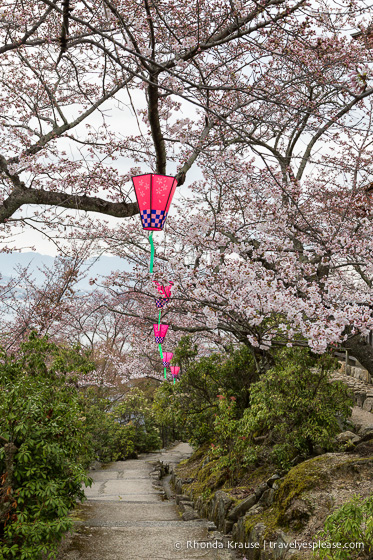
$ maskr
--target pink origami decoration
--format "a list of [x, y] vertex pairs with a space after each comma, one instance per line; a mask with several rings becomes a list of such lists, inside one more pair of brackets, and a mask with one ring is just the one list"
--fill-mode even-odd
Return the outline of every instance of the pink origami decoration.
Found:
[[156, 300], [156, 307], [159, 309], [163, 309], [169, 301], [171, 297], [171, 288], [174, 283], [170, 281], [168, 286], [166, 286], [162, 285], [156, 281], [152, 281], [156, 284], [158, 292], [160, 293], [162, 297], [157, 299]]
[[152, 174], [145, 174], [132, 177], [140, 213], [143, 229], [153, 231], [159, 231], [163, 229], [172, 199], [177, 186], [177, 180], [171, 176]]
[[159, 324], [153, 324], [154, 334], [155, 338], [155, 342], [159, 344], [163, 344], [169, 325], [163, 324], [157, 325]]
[[156, 281], [152, 281], [156, 284], [158, 291], [162, 296], [162, 298], [166, 299], [167, 301], [170, 299], [171, 295], [171, 287], [173, 286], [174, 282], [170, 281], [168, 286], [166, 286], [162, 285]]
[[173, 354], [174, 353], [166, 352], [163, 355], [163, 365], [165, 368], [170, 366], [170, 361], [172, 360]]
[[170, 366], [171, 373], [174, 378], [177, 376], [180, 370], [180, 367], [178, 366]]

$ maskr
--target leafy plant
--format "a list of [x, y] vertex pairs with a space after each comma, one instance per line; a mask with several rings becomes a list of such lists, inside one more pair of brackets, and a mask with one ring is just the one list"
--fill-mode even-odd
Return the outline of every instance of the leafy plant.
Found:
[[[72, 369], [66, 367], [64, 373], [60, 371], [61, 360], [66, 365], [66, 352], [62, 351], [45, 337], [40, 339], [34, 333], [22, 347], [18, 358], [1, 352], [0, 369], [0, 388], [2, 397], [0, 403], [0, 482], [0, 558], [17, 558], [28, 560], [39, 560], [42, 554], [48, 558], [53, 557], [58, 543], [65, 532], [72, 525], [67, 513], [74, 507], [77, 499], [83, 499], [84, 495], [81, 484], [89, 485], [91, 481], [86, 475], [83, 463], [87, 453], [85, 419], [81, 413], [76, 386], [66, 382], [65, 376]], [[70, 363], [83, 365], [84, 361], [71, 350], [69, 354]]]
[[175, 390], [176, 386], [167, 382], [165, 382], [159, 387], [154, 396], [154, 400], [152, 404], [152, 408], [155, 420], [160, 432], [162, 439], [162, 445], [164, 446], [176, 439], [187, 439], [185, 428], [178, 413], [177, 400], [178, 394]]
[[90, 450], [88, 460], [96, 459], [97, 461], [108, 462], [123, 459], [130, 456], [135, 453], [134, 443], [131, 437], [131, 430], [126, 430], [118, 422], [113, 413], [111, 413], [112, 403], [108, 396], [102, 393], [102, 390], [94, 386], [83, 391], [80, 396], [80, 403], [83, 411], [83, 415], [86, 419], [87, 437], [87, 444]]
[[331, 548], [320, 548], [315, 551], [314, 555], [318, 558], [328, 560], [351, 560], [355, 559], [368, 560], [372, 558], [373, 546], [373, 495], [362, 500], [359, 495], [355, 495], [353, 498], [327, 517], [323, 530], [316, 535], [315, 539], [320, 541], [330, 543]]
[[284, 350], [277, 358], [277, 365], [260, 378], [251, 388], [250, 408], [245, 411], [242, 421], [242, 433], [246, 434], [249, 442], [259, 437], [263, 438], [265, 444], [272, 447], [272, 458], [283, 467], [287, 468], [295, 455], [310, 456], [317, 445], [329, 451], [333, 446], [332, 439], [339, 432], [338, 416], [343, 419], [350, 415], [352, 402], [344, 385], [338, 382], [331, 383], [329, 375], [335, 365], [335, 360], [328, 355], [314, 356], [309, 351], [300, 349]]
[[151, 404], [142, 391], [138, 388], [133, 388], [130, 392], [126, 394], [124, 399], [114, 407], [113, 414], [117, 421], [123, 426], [132, 426], [134, 430], [134, 450], [137, 452], [153, 451], [161, 446], [159, 431], [156, 424], [154, 411], [152, 409]]
[[[249, 403], [250, 388], [252, 383], [258, 379], [254, 361], [248, 347], [243, 346], [230, 354], [213, 354], [208, 357], [204, 357], [197, 361], [190, 361], [184, 370], [180, 380], [172, 390], [168, 404], [170, 409], [170, 414], [176, 423], [177, 429], [182, 430], [193, 444], [200, 445], [214, 440], [214, 429], [215, 415], [218, 411], [217, 394], [223, 394], [228, 397], [236, 397], [235, 408], [239, 418]], [[166, 390], [161, 388], [157, 395]]]
[[233, 482], [235, 472], [240, 466], [240, 458], [239, 453], [240, 442], [238, 434], [239, 423], [239, 419], [237, 419], [236, 398], [232, 396], [228, 399], [223, 395], [218, 395], [218, 409], [215, 417], [214, 426], [214, 442], [211, 446], [213, 457], [217, 458], [215, 465], [214, 470], [225, 472], [225, 477]]

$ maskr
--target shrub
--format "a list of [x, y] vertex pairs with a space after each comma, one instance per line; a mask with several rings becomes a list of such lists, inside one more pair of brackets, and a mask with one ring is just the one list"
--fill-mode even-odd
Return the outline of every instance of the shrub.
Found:
[[[331, 548], [319, 548], [314, 554], [317, 558], [329, 560], [351, 560], [355, 559], [368, 560], [372, 558], [373, 548], [373, 495], [365, 499], [355, 494], [354, 497], [337, 510], [327, 517], [323, 530], [314, 539], [318, 541], [331, 543]], [[335, 547], [336, 543], [340, 543], [340, 548]], [[356, 543], [362, 544], [362, 546], [356, 547]]]
[[211, 445], [212, 456], [217, 458], [214, 469], [224, 474], [225, 478], [233, 483], [235, 474], [240, 467], [240, 459], [239, 454], [240, 448], [239, 431], [239, 420], [237, 419], [236, 398], [234, 397], [226, 398], [225, 395], [218, 395], [218, 408], [214, 422], [214, 441]]
[[127, 431], [129, 426], [133, 427], [134, 439], [134, 450], [137, 452], [146, 452], [155, 450], [160, 448], [161, 442], [158, 429], [156, 425], [155, 415], [150, 402], [139, 388], [133, 388], [130, 392], [126, 394], [123, 400], [113, 407], [113, 415], [121, 426], [125, 426]]
[[[176, 428], [184, 433], [193, 444], [200, 445], [214, 440], [214, 429], [215, 415], [218, 411], [218, 405], [217, 394], [223, 394], [228, 397], [236, 397], [236, 405], [237, 417], [241, 416], [249, 403], [250, 389], [252, 382], [258, 379], [253, 358], [248, 348], [243, 346], [229, 355], [215, 353], [209, 357], [204, 357], [197, 361], [190, 361], [188, 367], [184, 370], [180, 380], [172, 389], [169, 400], [170, 416], [176, 424]], [[162, 387], [156, 397], [156, 403], [160, 393], [165, 391]]]
[[295, 455], [311, 456], [317, 445], [327, 450], [333, 449], [333, 438], [339, 431], [338, 417], [344, 419], [350, 415], [352, 402], [344, 385], [338, 382], [330, 383], [330, 373], [335, 366], [335, 360], [328, 355], [314, 356], [308, 350], [295, 349], [282, 352], [277, 358], [277, 365], [260, 378], [251, 388], [250, 408], [245, 411], [242, 421], [242, 430], [251, 441], [258, 436], [265, 438], [265, 443], [273, 447], [272, 458], [283, 467], [287, 468]]
[[120, 402], [114, 403], [108, 396], [107, 390], [101, 388], [93, 387], [84, 391], [80, 396], [87, 427], [87, 441], [91, 450], [91, 456], [99, 461], [108, 462], [136, 457], [139, 452], [153, 451], [161, 446], [159, 431], [156, 425], [155, 416], [150, 403], [141, 389], [134, 388], [124, 396]]
[[0, 482], [0, 558], [17, 558], [28, 560], [39, 560], [42, 554], [49, 558], [53, 557], [58, 543], [71, 524], [68, 514], [69, 510], [74, 507], [76, 500], [85, 497], [80, 484], [91, 484], [82, 464], [88, 452], [85, 441], [85, 423], [80, 410], [77, 392], [74, 384], [66, 383], [65, 374], [73, 373], [71, 369], [78, 365], [89, 370], [91, 365], [75, 351], [67, 353], [48, 341], [46, 337], [39, 339], [33, 334], [28, 342], [22, 345], [19, 357], [8, 356], [2, 351], [0, 362], [0, 388], [1, 392], [0, 411]]
[[[88, 463], [93, 459], [104, 462], [114, 461], [125, 457], [123, 447], [120, 439], [124, 436], [122, 428], [117, 421], [114, 415], [109, 412], [113, 402], [107, 396], [107, 390], [96, 387], [90, 387], [80, 393], [80, 403], [83, 415], [86, 419], [87, 439], [87, 445], [89, 448]], [[130, 452], [131, 445], [125, 446], [126, 452], [130, 454], [134, 452], [133, 448]]]
[[156, 423], [159, 428], [162, 439], [162, 447], [177, 439], [181, 440], [188, 439], [182, 422], [179, 422], [178, 412], [175, 403], [176, 395], [175, 390], [176, 386], [165, 381], [156, 391], [152, 405], [152, 410], [153, 410]]

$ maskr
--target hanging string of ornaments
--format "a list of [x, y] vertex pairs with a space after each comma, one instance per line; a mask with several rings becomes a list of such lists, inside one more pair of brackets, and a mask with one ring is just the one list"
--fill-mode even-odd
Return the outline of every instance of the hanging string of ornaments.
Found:
[[[149, 272], [153, 275], [154, 259], [154, 250], [153, 231], [162, 231], [165, 224], [169, 209], [177, 186], [177, 181], [175, 177], [155, 174], [145, 174], [132, 177], [143, 229], [150, 232], [148, 237], [151, 249]], [[156, 306], [159, 311], [158, 323], [153, 325], [155, 341], [158, 345], [160, 355], [164, 368], [164, 377], [167, 381], [167, 368], [170, 368], [174, 383], [180, 370], [179, 366], [169, 366], [174, 354], [170, 352], [163, 352], [162, 345], [165, 339], [169, 326], [166, 324], [161, 324], [161, 319], [162, 311], [170, 300], [171, 296], [171, 288], [174, 282], [170, 282], [167, 286], [162, 285], [156, 281], [153, 281], [161, 297], [156, 300]]]
[[[140, 213], [143, 229], [151, 232], [148, 237], [151, 248], [151, 252], [149, 272], [153, 274], [154, 258], [154, 252], [153, 231], [159, 231], [163, 230], [168, 213], [178, 182], [173, 176], [168, 176], [156, 174], [144, 174], [132, 178]], [[169, 286], [164, 286], [154, 281], [161, 296], [160, 298], [156, 299], [156, 305], [159, 310], [158, 324], [153, 324], [155, 340], [158, 345], [160, 356], [162, 360], [164, 368], [164, 377], [167, 381], [167, 370], [174, 354], [168, 351], [163, 354], [162, 347], [169, 325], [161, 324], [161, 318], [162, 310], [170, 300], [173, 282], [169, 282]], [[63, 22], [60, 40], [61, 50], [57, 65], [63, 54], [67, 49], [67, 42], [69, 19], [69, 13], [73, 10], [70, 6], [70, 0], [63, 0]], [[171, 366], [171, 372], [175, 384], [180, 367], [176, 366]]]

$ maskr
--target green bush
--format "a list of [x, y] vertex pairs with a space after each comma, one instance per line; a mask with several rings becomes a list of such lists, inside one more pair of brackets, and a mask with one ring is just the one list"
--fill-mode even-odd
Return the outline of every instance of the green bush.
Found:
[[[121, 444], [121, 438], [124, 437], [123, 430], [112, 413], [109, 412], [112, 405], [111, 401], [107, 396], [107, 391], [97, 387], [90, 387], [80, 392], [80, 403], [85, 420], [87, 431], [87, 445], [89, 449], [88, 461], [95, 459], [104, 463], [120, 459], [125, 458], [125, 454]], [[125, 446], [126, 451], [130, 454], [135, 452], [127, 450], [128, 446]]]
[[[315, 536], [315, 541], [319, 540], [324, 543], [330, 543], [331, 548], [320, 548], [315, 551], [314, 556], [323, 560], [351, 560], [355, 559], [368, 560], [372, 558], [373, 554], [373, 495], [365, 499], [355, 495], [354, 497], [337, 510], [327, 517], [323, 530]], [[356, 547], [357, 543], [362, 543], [362, 546]], [[340, 542], [340, 548], [335, 546]], [[351, 545], [355, 545], [352, 549]]]
[[108, 396], [108, 392], [101, 388], [93, 387], [87, 389], [81, 393], [81, 405], [86, 418], [87, 434], [87, 442], [91, 451], [91, 457], [103, 462], [122, 460], [136, 457], [137, 453], [152, 451], [161, 447], [161, 442], [158, 429], [156, 425], [155, 416], [150, 403], [143, 392], [138, 388], [131, 389], [119, 402], [114, 404]]
[[139, 388], [133, 388], [113, 409], [113, 416], [120, 424], [122, 428], [125, 428], [127, 436], [130, 428], [133, 435], [134, 452], [144, 452], [153, 451], [161, 447], [161, 442], [158, 428], [156, 425], [155, 415], [150, 402]]
[[241, 434], [246, 436], [248, 441], [248, 450], [250, 454], [250, 443], [260, 436], [264, 439], [264, 444], [272, 448], [272, 459], [282, 467], [287, 468], [296, 455], [311, 456], [318, 445], [327, 451], [333, 449], [333, 437], [340, 431], [338, 419], [345, 419], [350, 416], [352, 403], [346, 387], [340, 382], [330, 382], [330, 373], [335, 367], [335, 360], [327, 355], [315, 356], [305, 349], [284, 350], [277, 358], [277, 365], [260, 378], [251, 388], [250, 408], [245, 411], [242, 421]]
[[184, 440], [188, 439], [183, 423], [179, 421], [179, 415], [175, 400], [176, 400], [176, 385], [171, 384], [168, 382], [164, 382], [157, 390], [154, 396], [154, 400], [152, 404], [152, 409], [154, 413], [154, 419], [161, 433], [163, 447], [176, 440]]
[[216, 460], [214, 470], [222, 473], [226, 479], [234, 483], [234, 479], [237, 472], [241, 466], [240, 462], [241, 456], [239, 456], [242, 445], [242, 441], [239, 437], [239, 431], [240, 421], [237, 417], [236, 401], [235, 397], [226, 398], [225, 395], [218, 395], [218, 408], [214, 422], [214, 443], [211, 444], [211, 454]]
[[85, 435], [86, 431], [84, 418], [81, 413], [77, 391], [74, 384], [65, 380], [68, 373], [73, 380], [74, 372], [91, 369], [92, 365], [75, 350], [66, 351], [49, 342], [46, 338], [38, 339], [34, 333], [23, 346], [18, 357], [9, 356], [2, 352], [0, 362], [0, 474], [0, 558], [17, 558], [24, 560], [39, 560], [42, 554], [48, 558], [52, 558], [62, 535], [72, 525], [67, 513], [74, 507], [76, 500], [85, 497], [80, 484], [90, 485], [90, 479], [86, 476], [83, 464], [88, 452]]
[[[230, 355], [217, 353], [196, 361], [190, 359], [182, 374], [180, 381], [170, 388], [159, 388], [155, 398], [156, 403], [164, 399], [164, 394], [169, 394], [168, 409], [169, 417], [178, 432], [184, 434], [193, 444], [198, 445], [214, 441], [214, 429], [215, 415], [218, 411], [218, 394], [236, 398], [235, 405], [238, 418], [242, 415], [249, 402], [251, 384], [258, 379], [254, 361], [249, 349], [243, 346]], [[184, 341], [181, 348], [175, 352], [182, 363], [186, 363], [186, 359], [182, 357], [183, 351], [187, 352], [188, 346]]]

